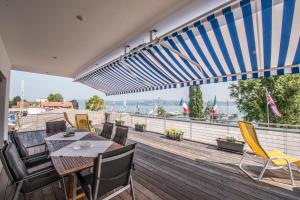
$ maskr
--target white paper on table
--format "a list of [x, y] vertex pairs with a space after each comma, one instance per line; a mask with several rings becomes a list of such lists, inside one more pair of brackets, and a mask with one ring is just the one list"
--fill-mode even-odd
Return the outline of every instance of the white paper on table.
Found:
[[59, 133], [58, 133], [54, 135], [47, 137], [44, 138], [44, 140], [49, 140], [47, 141], [52, 140], [79, 140], [88, 134], [90, 133], [88, 132], [75, 132], [75, 135], [73, 136], [68, 137], [64, 137], [64, 134], [66, 134], [66, 132], [61, 132]]
[[[97, 157], [99, 153], [102, 153], [106, 151], [113, 143], [112, 141], [95, 141], [87, 140], [83, 140], [81, 141], [77, 141], [64, 147], [63, 148], [51, 153], [50, 156], [61, 156], [80, 157]], [[87, 147], [78, 149], [74, 149], [74, 147], [79, 147], [81, 143], [85, 143], [88, 142], [92, 145], [89, 147]]]

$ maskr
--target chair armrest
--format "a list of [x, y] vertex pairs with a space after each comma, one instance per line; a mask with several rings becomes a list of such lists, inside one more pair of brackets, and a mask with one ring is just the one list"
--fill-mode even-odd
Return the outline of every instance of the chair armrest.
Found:
[[22, 159], [26, 162], [27, 161], [33, 160], [37, 160], [43, 158], [48, 158], [49, 156], [49, 151], [45, 151], [43, 152], [42, 152], [30, 155]]
[[36, 172], [33, 173], [29, 175], [22, 178], [23, 179], [18, 179], [13, 182], [13, 183], [17, 183], [27, 180], [38, 177], [41, 175], [51, 172], [56, 171], [55, 168], [48, 168], [48, 169]]
[[272, 161], [275, 160], [281, 160], [281, 159], [286, 161], [287, 164], [290, 164], [289, 160], [287, 158], [283, 157], [274, 157], [269, 159]]
[[31, 148], [44, 145], [46, 150], [46, 143], [45, 142], [43, 143], [37, 144], [30, 146], [25, 147], [28, 149], [29, 148]]

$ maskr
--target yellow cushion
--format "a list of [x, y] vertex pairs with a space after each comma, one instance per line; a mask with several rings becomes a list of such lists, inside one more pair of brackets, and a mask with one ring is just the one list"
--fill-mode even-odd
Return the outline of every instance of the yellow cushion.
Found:
[[[300, 168], [300, 164], [299, 160], [291, 156], [287, 155], [282, 152], [278, 150], [274, 150], [267, 152], [267, 153], [270, 158], [274, 158], [278, 157], [287, 159], [290, 163], [295, 163], [296, 161], [299, 162], [299, 165], [298, 165]], [[278, 166], [282, 166], [287, 165], [287, 164], [286, 160], [282, 159], [277, 159], [272, 161], [273, 163], [274, 164]]]
[[299, 169], [300, 167], [300, 160], [297, 161], [293, 163], [296, 165]]

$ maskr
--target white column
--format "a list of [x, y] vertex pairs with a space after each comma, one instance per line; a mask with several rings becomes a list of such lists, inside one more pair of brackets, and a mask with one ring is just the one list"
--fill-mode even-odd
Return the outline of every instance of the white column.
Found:
[[5, 47], [0, 35], [0, 74], [2, 80], [0, 83], [0, 148], [3, 144], [3, 140], [7, 139], [8, 127], [8, 114], [9, 98], [10, 78], [10, 70], [11, 66]]

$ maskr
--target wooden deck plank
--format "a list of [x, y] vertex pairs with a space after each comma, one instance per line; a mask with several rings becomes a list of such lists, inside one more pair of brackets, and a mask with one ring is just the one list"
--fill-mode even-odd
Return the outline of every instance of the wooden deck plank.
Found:
[[[132, 130], [129, 135], [130, 142], [138, 142], [136, 154], [136, 169], [133, 173], [133, 177], [135, 194], [137, 200], [161, 200], [203, 199], [208, 200], [221, 199], [232, 200], [273, 199], [275, 200], [300, 199], [300, 191], [299, 187], [292, 187], [287, 184], [289, 180], [288, 174], [278, 169], [278, 174], [267, 172], [263, 182], [254, 182], [238, 169], [237, 164], [242, 155], [240, 155], [216, 150], [215, 146], [187, 141], [178, 142], [165, 139], [162, 135], [147, 132], [143, 133], [138, 133]], [[28, 195], [27, 199], [38, 200], [44, 199], [51, 200], [59, 200], [64, 198], [62, 189], [58, 188], [58, 184], [52, 184], [51, 186], [32, 193]], [[4, 171], [0, 172], [0, 196], [5, 197], [4, 200], [10, 200], [14, 192], [15, 188], [9, 185], [9, 181]], [[38, 132], [22, 133], [23, 142], [26, 146], [41, 143], [45, 134], [43, 130]], [[130, 190], [127, 190], [113, 199], [115, 200], [125, 200], [130, 199]], [[300, 174], [295, 172], [296, 184], [300, 186]], [[34, 154], [42, 149], [38, 147], [30, 151]], [[253, 173], [260, 169], [252, 166]], [[249, 168], [251, 163], [249, 162]]]

